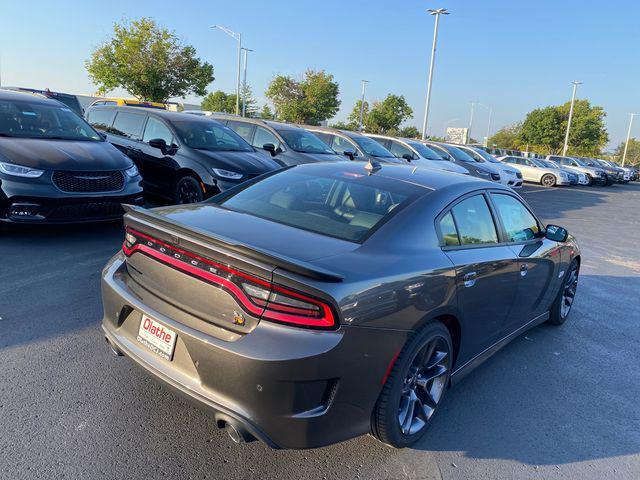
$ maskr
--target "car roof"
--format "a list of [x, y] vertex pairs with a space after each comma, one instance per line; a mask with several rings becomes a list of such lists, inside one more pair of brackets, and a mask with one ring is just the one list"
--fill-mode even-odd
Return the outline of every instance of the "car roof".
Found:
[[403, 182], [418, 186], [430, 191], [468, 191], [485, 188], [511, 190], [495, 182], [490, 182], [468, 175], [455, 173], [437, 169], [400, 164], [380, 163], [380, 168], [371, 172], [367, 169], [368, 162], [359, 161], [341, 161], [339, 162], [321, 162], [297, 165], [291, 168], [300, 169], [301, 173], [330, 175], [338, 171], [353, 174], [382, 177], [391, 181]]
[[142, 114], [146, 114], [162, 118], [171, 121], [214, 121], [217, 119], [211, 116], [195, 115], [190, 113], [178, 112], [160, 109], [156, 109], [132, 106], [97, 105], [90, 107], [90, 110], [107, 110], [122, 111]]
[[316, 131], [323, 132], [341, 134], [348, 137], [352, 138], [359, 137], [363, 137], [366, 136], [359, 132], [349, 130], [339, 129], [331, 127], [320, 126], [310, 125], [302, 125], [303, 128]]
[[31, 92], [26, 90], [16, 90], [0, 89], [0, 100], [18, 100], [29, 101], [32, 103], [50, 104], [54, 102], [59, 105], [65, 105], [60, 102], [52, 98], [49, 98], [44, 95], [35, 92]]

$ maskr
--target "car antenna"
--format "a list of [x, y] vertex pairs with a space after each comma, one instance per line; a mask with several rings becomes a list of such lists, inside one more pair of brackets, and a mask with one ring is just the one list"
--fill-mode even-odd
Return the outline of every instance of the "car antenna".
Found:
[[376, 172], [382, 168], [381, 164], [379, 162], [375, 161], [374, 161], [370, 158], [368, 162], [365, 164], [364, 169], [368, 171], [370, 175]]

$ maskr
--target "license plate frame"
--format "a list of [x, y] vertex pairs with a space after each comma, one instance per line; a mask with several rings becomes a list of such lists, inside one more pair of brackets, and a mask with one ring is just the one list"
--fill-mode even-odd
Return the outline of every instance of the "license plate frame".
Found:
[[136, 340], [151, 351], [160, 357], [168, 361], [172, 361], [175, 349], [177, 338], [177, 333], [164, 324], [144, 314], [142, 314]]

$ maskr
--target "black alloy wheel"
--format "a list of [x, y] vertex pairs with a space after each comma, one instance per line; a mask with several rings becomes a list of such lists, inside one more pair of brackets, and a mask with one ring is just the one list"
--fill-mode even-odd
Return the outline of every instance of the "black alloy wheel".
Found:
[[452, 364], [452, 345], [449, 333], [445, 326], [438, 321], [428, 325], [407, 344], [400, 354], [384, 386], [376, 407], [373, 418], [373, 431], [375, 436], [385, 443], [400, 448], [413, 444], [423, 436], [430, 421], [440, 404], [448, 387]]
[[560, 288], [558, 295], [552, 307], [548, 323], [555, 325], [561, 325], [567, 320], [574, 302], [578, 284], [579, 274], [579, 267], [578, 263], [575, 259], [570, 265], [569, 269]]
[[187, 204], [199, 202], [203, 200], [204, 194], [199, 182], [196, 178], [189, 176], [184, 176], [176, 183], [175, 202], [177, 204]]

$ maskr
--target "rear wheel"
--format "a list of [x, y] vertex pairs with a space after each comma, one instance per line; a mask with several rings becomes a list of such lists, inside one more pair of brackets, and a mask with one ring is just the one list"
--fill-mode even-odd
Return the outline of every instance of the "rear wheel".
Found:
[[443, 399], [449, 380], [452, 364], [452, 342], [447, 328], [441, 322], [435, 322], [428, 325], [416, 334], [401, 351], [385, 384], [374, 411], [372, 421], [373, 433], [380, 441], [397, 448], [406, 447], [416, 442], [424, 435], [432, 417]]
[[562, 325], [567, 319], [570, 313], [577, 289], [579, 273], [579, 266], [577, 261], [573, 260], [564, 278], [557, 296], [552, 306], [548, 323], [555, 325]]
[[545, 186], [546, 187], [553, 187], [556, 185], [557, 181], [556, 177], [552, 174], [545, 174], [541, 179], [541, 185]]
[[204, 194], [199, 181], [195, 178], [191, 176], [184, 176], [177, 182], [174, 200], [176, 204], [186, 204], [199, 202], [203, 200]]

